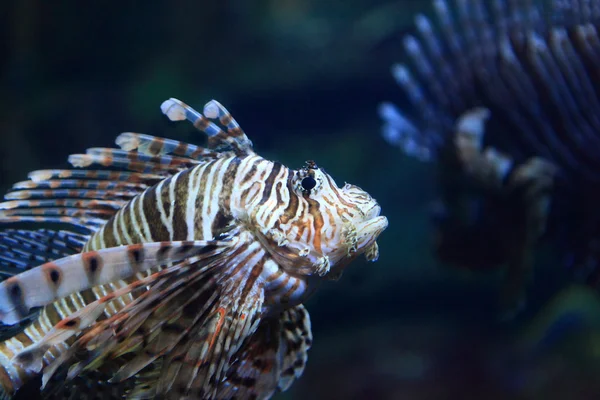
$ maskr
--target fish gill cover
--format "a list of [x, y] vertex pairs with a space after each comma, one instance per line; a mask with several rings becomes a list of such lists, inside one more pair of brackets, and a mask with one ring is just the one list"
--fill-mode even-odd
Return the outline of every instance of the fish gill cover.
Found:
[[543, 234], [552, 236], [564, 259], [592, 284], [597, 281], [597, 231], [600, 172], [600, 69], [600, 37], [598, 33], [600, 18], [600, 0], [516, 1], [434, 0], [434, 17], [419, 15], [415, 18], [415, 33], [404, 37], [403, 45], [405, 61], [392, 67], [392, 74], [411, 106], [406, 108], [383, 102], [379, 108], [385, 139], [408, 155], [424, 161], [434, 161], [438, 167], [438, 184], [441, 200], [436, 209], [437, 254], [448, 263], [476, 269], [508, 264], [505, 300], [513, 310], [523, 306], [523, 289], [530, 273], [533, 246]]

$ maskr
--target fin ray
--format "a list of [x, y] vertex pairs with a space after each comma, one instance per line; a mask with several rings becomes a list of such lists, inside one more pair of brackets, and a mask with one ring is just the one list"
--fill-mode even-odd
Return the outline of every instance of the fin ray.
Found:
[[[205, 133], [208, 137], [208, 148], [217, 149], [223, 146], [232, 150], [235, 154], [240, 155], [249, 154], [253, 153], [252, 147], [252, 143], [231, 115], [221, 104], [214, 100], [207, 103], [204, 108], [204, 115], [178, 99], [172, 98], [163, 102], [161, 109], [166, 116], [173, 121], [178, 121], [186, 119], [192, 123], [197, 129]], [[217, 121], [224, 126], [225, 130], [221, 129], [218, 125], [211, 121], [211, 119]]]
[[45, 305], [72, 293], [117, 280], [126, 278], [138, 272], [200, 254], [205, 257], [218, 253], [230, 246], [232, 242], [218, 241], [192, 241], [190, 242], [172, 242], [152, 243], [124, 246], [77, 254], [45, 264], [0, 283], [0, 321], [6, 324], [14, 324], [24, 317], [31, 308]]
[[153, 156], [171, 154], [192, 159], [193, 160], [199, 160], [203, 158], [216, 158], [218, 154], [202, 147], [170, 139], [156, 137], [148, 135], [129, 132], [125, 132], [117, 137], [116, 142], [122, 149], [127, 151], [138, 150], [140, 153]]
[[254, 334], [248, 338], [234, 357], [236, 361], [230, 366], [226, 379], [220, 384], [218, 399], [227, 399], [233, 396], [240, 398], [268, 398], [278, 391], [286, 391], [295, 380], [301, 376], [307, 361], [307, 352], [312, 344], [312, 336], [309, 315], [303, 305], [299, 305], [285, 311], [277, 318], [271, 318], [263, 320]]

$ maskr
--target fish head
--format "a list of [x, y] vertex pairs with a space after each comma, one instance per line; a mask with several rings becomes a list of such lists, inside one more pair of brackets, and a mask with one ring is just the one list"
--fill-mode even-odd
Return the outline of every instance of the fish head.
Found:
[[295, 269], [299, 271], [312, 268], [320, 276], [339, 274], [347, 264], [363, 253], [369, 261], [376, 261], [379, 253], [376, 240], [388, 225], [387, 218], [380, 215], [382, 209], [373, 197], [357, 186], [349, 184], [339, 187], [331, 176], [310, 160], [303, 169], [290, 171], [288, 186], [291, 208], [291, 212], [280, 217], [278, 227], [280, 239], [279, 246], [270, 248], [278, 262], [288, 270]]

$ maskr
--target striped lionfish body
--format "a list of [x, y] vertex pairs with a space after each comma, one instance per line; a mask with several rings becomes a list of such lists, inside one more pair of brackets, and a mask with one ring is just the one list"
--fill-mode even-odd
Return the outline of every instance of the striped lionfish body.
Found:
[[[0, 283], [0, 320], [13, 325], [27, 318], [33, 321], [0, 345], [0, 382], [5, 392], [11, 395], [33, 376], [41, 375], [44, 392], [52, 396], [86, 376], [105, 376], [101, 384], [124, 389], [117, 395], [129, 398], [266, 399], [279, 390], [286, 390], [303, 371], [312, 338], [309, 317], [302, 303], [323, 280], [337, 278], [348, 263], [362, 253], [370, 260], [378, 259], [376, 238], [388, 225], [376, 201], [360, 188], [347, 184], [340, 189], [329, 175], [311, 161], [301, 170], [291, 170], [279, 163], [263, 159], [252, 150], [252, 144], [229, 113], [217, 101], [208, 102], [202, 114], [172, 98], [160, 107], [171, 120], [187, 119], [209, 136], [207, 148], [141, 134], [125, 133], [116, 138], [121, 149], [89, 149], [87, 154], [70, 156], [69, 162], [84, 169], [35, 171], [28, 181], [16, 184], [0, 207], [0, 222], [61, 223], [72, 227], [64, 230], [7, 230], [0, 234], [0, 265], [9, 276], [15, 270], [33, 267]], [[86, 169], [95, 164], [111, 169]], [[31, 309], [42, 308], [32, 316]]]
[[382, 104], [379, 111], [384, 121], [383, 136], [408, 154], [423, 160], [434, 160], [439, 167], [440, 204], [436, 213], [436, 249], [441, 259], [449, 263], [474, 268], [508, 265], [504, 299], [508, 307], [518, 308], [523, 300], [525, 283], [532, 267], [532, 251], [541, 235], [549, 232], [547, 226], [554, 225], [550, 209], [564, 215], [557, 222], [571, 240], [569, 252], [583, 243], [590, 244], [598, 233], [596, 203], [600, 196], [598, 152], [600, 148], [600, 86], [598, 82], [600, 0], [549, 0], [544, 2], [507, 0], [433, 0], [435, 19], [420, 15], [415, 18], [416, 34], [405, 37], [404, 46], [407, 63], [393, 66], [393, 74], [415, 112], [409, 117], [392, 104]]

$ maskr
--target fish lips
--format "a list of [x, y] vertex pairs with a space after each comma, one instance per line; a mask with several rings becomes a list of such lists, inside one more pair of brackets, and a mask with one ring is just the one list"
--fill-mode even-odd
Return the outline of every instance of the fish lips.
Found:
[[376, 241], [379, 236], [388, 226], [388, 219], [384, 216], [377, 216], [355, 225], [358, 233], [358, 252], [364, 252], [368, 261], [376, 261], [379, 255], [378, 248]]

